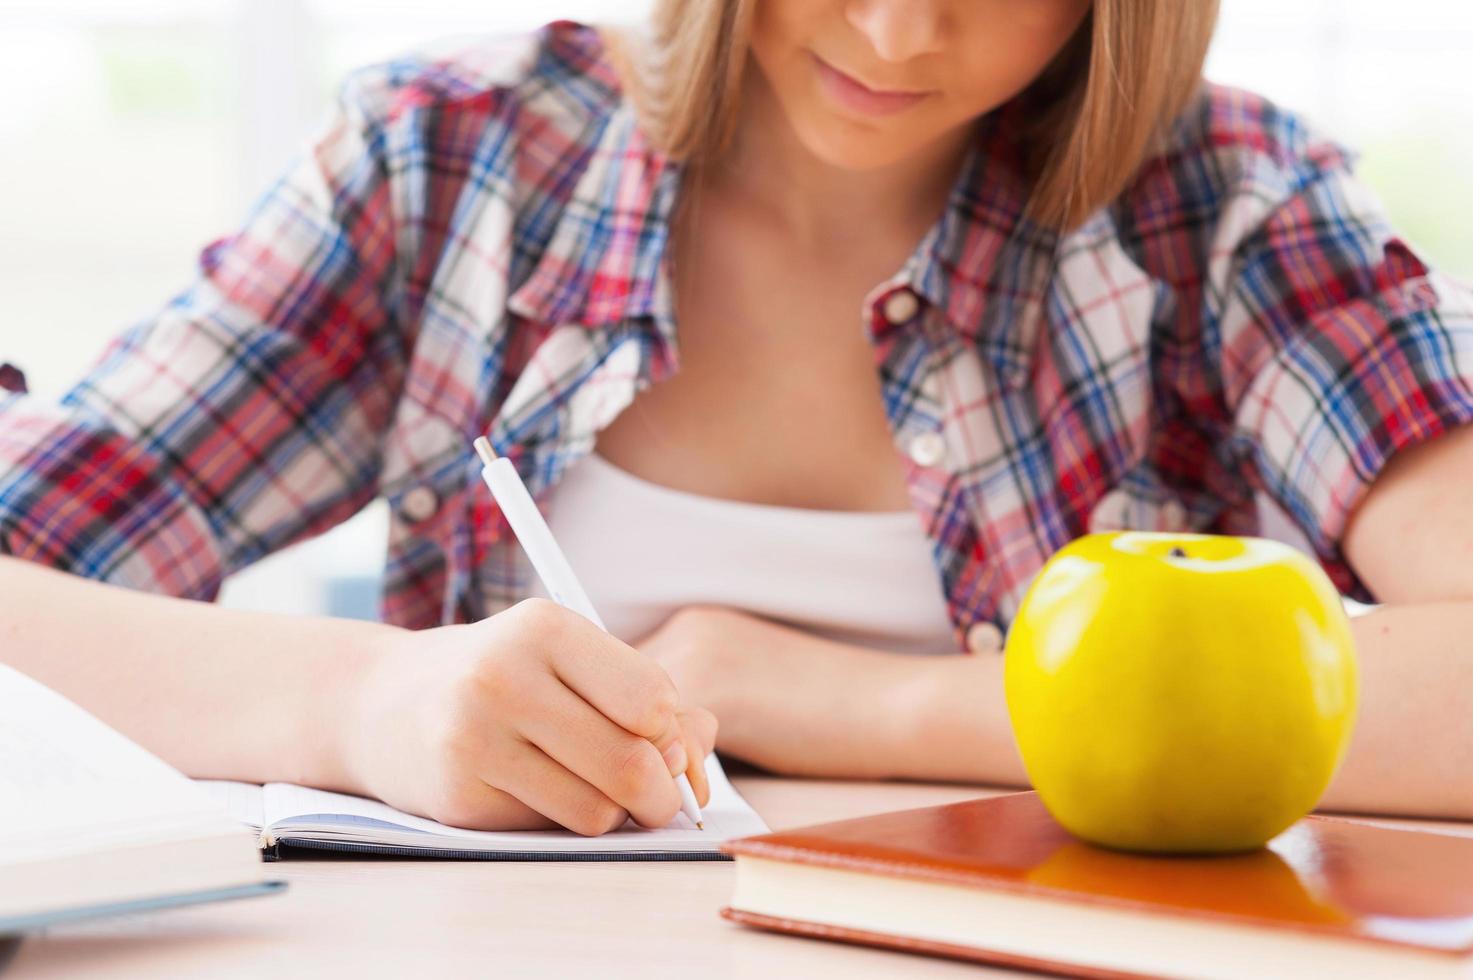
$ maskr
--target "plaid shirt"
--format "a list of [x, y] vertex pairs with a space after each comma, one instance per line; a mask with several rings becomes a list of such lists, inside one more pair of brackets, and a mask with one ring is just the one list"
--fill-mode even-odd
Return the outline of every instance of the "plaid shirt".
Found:
[[[675, 370], [677, 337], [665, 252], [682, 171], [645, 141], [593, 31], [567, 23], [444, 59], [397, 62], [353, 77], [334, 121], [304, 160], [263, 199], [241, 231], [204, 249], [198, 280], [154, 317], [118, 338], [60, 404], [0, 394], [0, 550], [97, 579], [169, 594], [210, 599], [230, 572], [340, 522], [381, 494], [393, 510], [382, 610], [384, 620], [417, 628], [487, 616], [527, 595], [530, 569], [481, 482], [469, 442], [482, 433], [516, 464], [539, 502], [633, 396]], [[1269, 492], [1302, 527], [1342, 592], [1371, 600], [1338, 548], [1347, 517], [1392, 453], [1473, 418], [1473, 294], [1428, 270], [1350, 174], [1347, 154], [1259, 97], [1208, 85], [1117, 201], [1063, 237], [1027, 221], [1004, 110], [985, 122], [943, 215], [901, 270], [873, 290], [862, 312], [899, 454], [961, 645], [974, 623], [1008, 624], [1030, 579], [1054, 550], [1091, 529], [1126, 528], [1254, 533], [1256, 491]]]

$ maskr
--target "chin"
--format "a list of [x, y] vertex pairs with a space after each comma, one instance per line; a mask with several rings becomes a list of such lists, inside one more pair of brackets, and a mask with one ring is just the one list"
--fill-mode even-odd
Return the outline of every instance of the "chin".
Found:
[[881, 169], [900, 162], [916, 148], [926, 145], [929, 141], [926, 137], [906, 132], [903, 128], [869, 127], [829, 114], [827, 119], [806, 119], [797, 129], [799, 139], [812, 154], [829, 165], [840, 169], [861, 172]]

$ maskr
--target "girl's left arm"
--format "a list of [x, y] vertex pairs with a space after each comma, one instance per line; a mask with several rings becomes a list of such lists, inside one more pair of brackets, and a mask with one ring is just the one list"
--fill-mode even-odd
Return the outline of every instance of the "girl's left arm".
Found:
[[[922, 656], [891, 654], [838, 643], [733, 610], [696, 607], [681, 611], [639, 645], [665, 665], [686, 700], [707, 705], [721, 721], [717, 749], [784, 774], [855, 778], [910, 778], [1021, 786], [1028, 784], [1010, 729], [1002, 685], [1001, 655]], [[1473, 820], [1473, 498], [1473, 425], [1400, 452], [1385, 468], [1353, 515], [1343, 539], [1344, 554], [1383, 605], [1352, 620], [1361, 676], [1359, 717], [1345, 761], [1321, 803], [1321, 809]]]
[[1027, 779], [1013, 742], [1004, 700], [1001, 656], [895, 654], [823, 639], [805, 631], [728, 608], [695, 606], [682, 609], [635, 646], [655, 658], [671, 676], [683, 698], [698, 698], [718, 719], [717, 750], [785, 775], [862, 779], [907, 778], [1025, 786]]
[[1388, 462], [1350, 518], [1341, 543], [1348, 562], [1383, 606], [1352, 621], [1360, 660], [1362, 708], [1348, 757], [1326, 802], [1338, 808], [1473, 819], [1473, 494], [1473, 425], [1464, 425], [1398, 453]]

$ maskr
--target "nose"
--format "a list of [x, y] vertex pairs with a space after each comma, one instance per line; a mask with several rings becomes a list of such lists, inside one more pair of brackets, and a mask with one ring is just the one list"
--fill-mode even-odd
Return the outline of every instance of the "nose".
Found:
[[935, 0], [852, 0], [846, 6], [846, 18], [851, 25], [868, 39], [877, 54], [885, 61], [899, 63], [918, 56], [938, 51], [943, 43], [941, 4]]

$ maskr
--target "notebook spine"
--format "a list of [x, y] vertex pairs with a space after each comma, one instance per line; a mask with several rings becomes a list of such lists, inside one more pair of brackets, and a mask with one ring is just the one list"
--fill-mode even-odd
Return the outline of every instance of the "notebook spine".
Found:
[[278, 859], [287, 860], [298, 850], [335, 852], [369, 857], [412, 858], [435, 860], [538, 862], [553, 861], [608, 862], [731, 861], [730, 857], [718, 851], [667, 852], [645, 853], [633, 851], [499, 851], [465, 850], [338, 841], [326, 841], [303, 838], [282, 838], [275, 841], [275, 848]]

